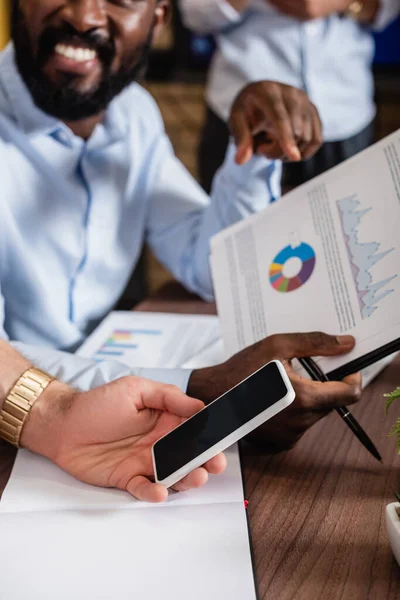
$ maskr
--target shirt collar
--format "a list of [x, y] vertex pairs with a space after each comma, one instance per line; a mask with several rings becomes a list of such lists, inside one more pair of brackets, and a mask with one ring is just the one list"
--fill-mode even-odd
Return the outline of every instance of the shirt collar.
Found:
[[[17, 68], [13, 44], [10, 42], [0, 56], [0, 94], [2, 87], [5, 93], [6, 111], [18, 124], [27, 135], [32, 136], [42, 134], [51, 135], [63, 129], [69, 129], [61, 121], [47, 114], [37, 107]], [[118, 98], [115, 98], [108, 108], [105, 119], [102, 125], [107, 131], [109, 140], [113, 142], [117, 141], [126, 136], [127, 125], [124, 112], [119, 105]]]

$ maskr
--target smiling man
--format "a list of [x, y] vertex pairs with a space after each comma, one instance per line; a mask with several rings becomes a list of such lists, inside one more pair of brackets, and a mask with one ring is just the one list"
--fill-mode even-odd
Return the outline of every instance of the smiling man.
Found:
[[[359, 395], [359, 377], [352, 377], [341, 383], [319, 384], [301, 379], [289, 367], [293, 356], [348, 353], [355, 341], [314, 334], [270, 337], [220, 365], [191, 373], [180, 370], [132, 370], [111, 361], [100, 365], [56, 350], [74, 350], [120, 298], [146, 239], [155, 253], [185, 286], [211, 300], [213, 292], [208, 261], [210, 237], [221, 229], [264, 207], [279, 194], [279, 170], [269, 157], [285, 156], [297, 160], [314, 152], [320, 144], [320, 122], [315, 109], [304, 93], [288, 86], [266, 82], [251, 85], [240, 94], [232, 108], [231, 124], [237, 147], [230, 146], [225, 163], [216, 178], [211, 198], [206, 195], [174, 156], [155, 102], [135, 81], [144, 70], [151, 43], [169, 15], [169, 0], [22, 0], [13, 4], [12, 42], [0, 57], [0, 174], [1, 190], [0, 219], [0, 336], [14, 343], [24, 359], [5, 344], [0, 372], [0, 426], [21, 432], [20, 410], [8, 415], [7, 391], [31, 363], [66, 382], [88, 389], [133, 373], [159, 382], [175, 384], [196, 398], [209, 402], [275, 357], [284, 360], [297, 393], [296, 403], [262, 431], [260, 437], [275, 449], [291, 446], [305, 430], [335, 407], [356, 401]], [[82, 445], [125, 438], [129, 419], [110, 420], [106, 409], [99, 414], [95, 431], [89, 402], [75, 400], [73, 389], [67, 402], [52, 383], [49, 401], [41, 402], [28, 428], [31, 449], [49, 455], [43, 444], [53, 436], [76, 457], [76, 426], [65, 426], [69, 413], [82, 423]], [[97, 393], [113, 412], [124, 415], [125, 380]], [[67, 464], [51, 452], [51, 459], [83, 479], [103, 486], [101, 477], [83, 476], [90, 456], [82, 451], [78, 471], [74, 461]], [[135, 389], [154, 389], [137, 379], [128, 384]], [[257, 153], [252, 156], [255, 136]], [[191, 411], [180, 408], [179, 416]]]
[[250, 160], [253, 150], [252, 133], [267, 133], [269, 142], [260, 146], [259, 152], [298, 158], [317, 149], [320, 139], [320, 123], [315, 109], [304, 93], [288, 86], [265, 82], [251, 86], [240, 95], [232, 110], [232, 127], [239, 145], [235, 158], [246, 166], [235, 165], [233, 145], [209, 199], [174, 156], [157, 107], [148, 93], [135, 82], [145, 67], [152, 39], [157, 36], [170, 12], [169, 0], [22, 0], [13, 4], [12, 23], [12, 43], [0, 57], [0, 169], [3, 199], [1, 209], [1, 243], [7, 258], [0, 268], [1, 287], [4, 300], [4, 332], [10, 339], [70, 350], [75, 349], [119, 299], [136, 264], [145, 239], [157, 256], [186, 287], [211, 301], [213, 292], [208, 261], [210, 237], [221, 229], [261, 208], [279, 194], [279, 168], [261, 154]]
[[163, 24], [168, 6], [158, 1], [159, 7], [155, 13], [154, 2], [132, 1], [112, 2], [108, 9], [103, 2], [21, 2], [20, 8], [15, 1], [12, 22], [12, 30], [17, 66], [37, 106], [45, 112], [66, 122], [80, 122], [73, 129], [78, 136], [89, 137], [95, 123], [100, 122], [109, 104], [123, 89], [136, 80], [146, 66], [147, 58], [156, 27]]

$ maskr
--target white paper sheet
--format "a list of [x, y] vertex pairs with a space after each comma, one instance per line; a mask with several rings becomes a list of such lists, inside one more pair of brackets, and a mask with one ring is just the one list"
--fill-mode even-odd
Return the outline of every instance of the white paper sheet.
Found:
[[158, 313], [113, 312], [108, 316], [85, 342], [76, 354], [83, 356], [93, 358], [98, 361], [109, 360], [116, 360], [132, 367], [169, 368], [182, 367], [188, 361], [211, 346], [221, 338], [219, 320], [216, 316], [167, 314]]
[[400, 337], [400, 235], [400, 132], [396, 132], [371, 148], [295, 190], [265, 210], [227, 229], [213, 238], [211, 262], [224, 343], [228, 353], [233, 353], [271, 334], [318, 330], [333, 334], [353, 334], [358, 342], [354, 351], [346, 356], [320, 359], [321, 366], [328, 373]]
[[[119, 490], [99, 488], [82, 483], [66, 473], [46, 459], [32, 454], [25, 450], [19, 450], [10, 480], [3, 494], [0, 504], [0, 513], [13, 513], [39, 511], [57, 511], [73, 509], [91, 510], [96, 509], [146, 509], [150, 510], [160, 508], [161, 505], [151, 505], [135, 500], [127, 493]], [[211, 476], [207, 486], [184, 493], [172, 493], [165, 506], [174, 507], [193, 505], [219, 504], [235, 502], [243, 503], [243, 487], [239, 457], [237, 447], [235, 446], [226, 451], [228, 466], [226, 472], [220, 476]]]
[[0, 515], [0, 600], [256, 600], [245, 511], [242, 503], [225, 504], [133, 511], [90, 511], [42, 512]]
[[220, 338], [206, 348], [194, 357], [190, 359], [183, 363], [182, 367], [186, 369], [198, 369], [207, 367], [214, 366], [221, 363], [228, 358], [225, 351], [223, 342], [221, 338]]

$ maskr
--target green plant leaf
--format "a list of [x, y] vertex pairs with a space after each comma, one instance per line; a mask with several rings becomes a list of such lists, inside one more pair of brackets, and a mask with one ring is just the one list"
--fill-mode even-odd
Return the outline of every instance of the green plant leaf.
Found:
[[400, 399], [400, 387], [398, 387], [395, 391], [389, 394], [385, 394], [384, 396], [386, 399], [385, 406], [386, 416], [388, 413], [388, 411], [391, 405], [396, 399]]
[[391, 437], [396, 436], [397, 442], [397, 447], [399, 455], [400, 453], [400, 416], [397, 420], [397, 421], [391, 432], [389, 433], [389, 437]]

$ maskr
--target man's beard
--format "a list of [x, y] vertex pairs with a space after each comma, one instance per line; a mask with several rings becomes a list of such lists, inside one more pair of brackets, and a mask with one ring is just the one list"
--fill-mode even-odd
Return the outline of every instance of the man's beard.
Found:
[[[37, 56], [34, 53], [28, 28], [15, 0], [13, 4], [12, 25], [12, 38], [14, 43], [16, 63], [19, 71], [36, 105], [43, 111], [61, 120], [68, 121], [76, 121], [97, 115], [105, 110], [110, 103], [122, 90], [135, 81], [142, 77], [147, 67], [153, 34], [153, 26], [150, 32], [146, 43], [136, 50], [130, 60], [125, 62], [116, 73], [112, 73], [111, 68], [115, 55], [115, 45], [112, 39], [105, 40], [95, 32], [90, 31], [85, 34], [77, 32], [70, 26], [66, 24], [58, 28], [47, 28], [39, 38]], [[96, 51], [102, 67], [101, 79], [92, 91], [80, 92], [73, 88], [74, 77], [66, 78], [63, 85], [54, 83], [45, 75], [44, 66], [58, 43], [68, 44], [73, 41], [78, 43], [82, 42], [83, 46]]]

